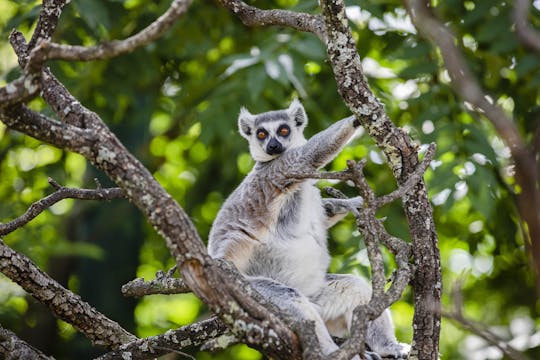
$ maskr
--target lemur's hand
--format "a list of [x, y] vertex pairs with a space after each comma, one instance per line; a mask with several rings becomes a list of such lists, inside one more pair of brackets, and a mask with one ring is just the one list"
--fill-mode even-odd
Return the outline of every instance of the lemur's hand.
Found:
[[364, 201], [362, 197], [360, 196], [356, 196], [358, 197], [351, 198], [346, 201], [348, 201], [348, 205], [353, 208], [358, 209], [362, 207], [363, 207]]

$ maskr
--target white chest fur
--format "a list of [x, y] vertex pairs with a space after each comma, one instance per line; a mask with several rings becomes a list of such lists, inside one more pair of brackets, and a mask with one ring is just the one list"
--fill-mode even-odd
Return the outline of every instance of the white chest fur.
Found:
[[324, 210], [322, 206], [319, 190], [313, 186], [311, 182], [306, 182], [289, 194], [283, 194], [284, 198], [280, 199], [280, 210], [274, 223], [275, 227], [268, 232], [267, 241], [257, 249], [247, 272], [248, 275], [269, 277], [300, 290], [303, 294], [308, 296], [316, 292], [323, 284], [330, 258], [328, 254], [324, 216]]

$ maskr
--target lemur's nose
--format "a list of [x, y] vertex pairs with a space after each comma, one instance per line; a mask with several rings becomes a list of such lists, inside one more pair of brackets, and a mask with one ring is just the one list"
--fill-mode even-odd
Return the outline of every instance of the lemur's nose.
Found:
[[267, 146], [266, 151], [269, 155], [274, 155], [279, 154], [283, 152], [283, 147], [281, 143], [277, 140], [275, 138], [271, 138]]

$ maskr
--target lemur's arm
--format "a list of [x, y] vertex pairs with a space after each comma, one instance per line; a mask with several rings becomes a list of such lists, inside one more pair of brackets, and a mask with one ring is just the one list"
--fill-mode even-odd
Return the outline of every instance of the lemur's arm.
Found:
[[318, 133], [309, 139], [307, 143], [294, 151], [296, 155], [294, 159], [295, 168], [307, 170], [317, 170], [332, 160], [353, 135], [356, 129], [360, 124], [354, 115], [341, 120], [335, 123], [326, 129]]
[[359, 196], [352, 198], [348, 199], [344, 199], [324, 198], [322, 201], [326, 214], [326, 227], [329, 228], [336, 224], [340, 220], [345, 217], [352, 208], [360, 208], [363, 204], [363, 198]]

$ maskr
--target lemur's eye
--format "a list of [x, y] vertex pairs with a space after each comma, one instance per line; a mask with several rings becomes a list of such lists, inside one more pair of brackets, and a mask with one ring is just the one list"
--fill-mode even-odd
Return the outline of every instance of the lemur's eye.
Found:
[[265, 140], [268, 135], [268, 134], [265, 130], [261, 129], [257, 130], [257, 131], [256, 135], [259, 140]]
[[290, 133], [290, 128], [286, 125], [282, 125], [278, 130], [278, 134], [283, 137], [285, 137], [289, 135]]

